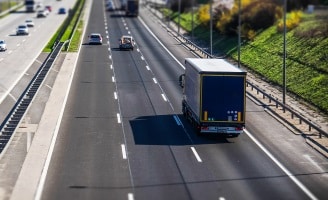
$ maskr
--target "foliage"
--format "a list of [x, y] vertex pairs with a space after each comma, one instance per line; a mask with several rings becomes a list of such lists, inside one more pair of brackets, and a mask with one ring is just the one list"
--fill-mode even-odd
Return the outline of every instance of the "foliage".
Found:
[[170, 4], [172, 5], [170, 7], [172, 11], [177, 12], [179, 11], [179, 2], [180, 4], [180, 10], [181, 12], [185, 12], [188, 8], [192, 7], [192, 5], [193, 1], [196, 1], [194, 0], [171, 0]]
[[[321, 15], [303, 13], [300, 21], [297, 27], [289, 31], [286, 36], [287, 58], [286, 62], [287, 80], [287, 90], [302, 99], [314, 105], [321, 110], [328, 114], [328, 48], [327, 50], [328, 42], [328, 12]], [[251, 40], [247, 41], [243, 40], [241, 48], [241, 64], [251, 71], [260, 75], [267, 80], [274, 84], [282, 85], [282, 72], [283, 62], [282, 58], [283, 52], [283, 34], [277, 30], [277, 25], [275, 24], [268, 28], [257, 31], [250, 29], [247, 33], [247, 37]], [[217, 31], [213, 31], [213, 55], [218, 56], [225, 54], [236, 60], [238, 56], [237, 47], [238, 38], [234, 35], [223, 34]], [[195, 21], [195, 28], [192, 30], [195, 38], [202, 42], [198, 43], [205, 49], [209, 47], [210, 39], [210, 33], [208, 27], [202, 26], [200, 21]], [[189, 20], [191, 22], [190, 15], [183, 15], [183, 22], [191, 31]], [[275, 17], [282, 17], [281, 6], [276, 6], [279, 11], [275, 11]], [[299, 12], [294, 10], [295, 14], [289, 14], [286, 16], [295, 18], [300, 17]]]
[[78, 26], [75, 32], [74, 31], [74, 36], [72, 37], [68, 51], [73, 52], [77, 52], [79, 48], [82, 35], [83, 29], [83, 22], [81, 19], [78, 24]]
[[[292, 11], [288, 16], [286, 20], [286, 26], [287, 30], [290, 30], [296, 28], [299, 24], [301, 20], [302, 12], [300, 11]], [[280, 20], [278, 24], [277, 23], [277, 27], [278, 31], [282, 32], [284, 29], [284, 24], [283, 20]]]
[[204, 4], [206, 5], [201, 5], [198, 11], [198, 18], [202, 25], [207, 25], [209, 23], [210, 19], [210, 14], [209, 12], [210, 8], [210, 4]]
[[282, 16], [280, 6], [276, 3], [271, 1], [265, 0], [257, 0], [253, 1], [247, 0], [242, 0], [242, 9], [240, 12], [238, 2], [235, 3], [232, 9], [228, 10], [220, 7], [216, 9], [216, 27], [221, 33], [231, 35], [237, 35], [238, 26], [239, 12], [241, 15], [241, 19], [242, 25], [241, 32], [244, 38], [251, 39], [256, 32], [271, 26], [275, 23], [278, 17]]
[[[309, 21], [301, 22], [300, 23], [299, 27], [288, 32], [286, 36], [287, 45], [287, 58], [286, 62], [287, 74], [287, 89], [301, 98], [315, 105], [324, 112], [328, 113], [328, 90], [328, 52], [327, 48], [328, 42], [328, 38], [323, 36], [312, 37], [298, 36], [301, 28], [303, 32], [312, 30], [313, 27]], [[241, 60], [242, 64], [248, 67], [257, 73], [263, 76], [268, 80], [279, 85], [282, 85], [282, 69], [283, 65], [282, 61], [283, 39], [282, 34], [273, 26], [272, 26], [256, 36], [254, 41], [242, 46], [241, 51]], [[237, 57], [237, 53], [235, 50], [231, 55], [236, 59]]]
[[[74, 26], [77, 20], [78, 20], [78, 16], [82, 10], [85, 0], [81, 0], [83, 1], [77, 1], [73, 9], [76, 12], [71, 12], [75, 14], [74, 15], [69, 23], [69, 26], [66, 28], [64, 33], [60, 39], [60, 41], [64, 42], [72, 37], [74, 33]], [[61, 32], [65, 24], [65, 20], [58, 30], [51, 39], [48, 43], [44, 50], [44, 52], [51, 52], [52, 49], [57, 39], [57, 38]], [[65, 19], [67, 20], [70, 18], [68, 17]]]

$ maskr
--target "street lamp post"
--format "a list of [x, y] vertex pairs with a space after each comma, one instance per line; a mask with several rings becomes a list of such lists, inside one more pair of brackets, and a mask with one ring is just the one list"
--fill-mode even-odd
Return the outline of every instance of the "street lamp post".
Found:
[[286, 20], [287, 4], [287, 0], [284, 0], [284, 6], [283, 23], [283, 27], [284, 25], [283, 32], [283, 104], [287, 103], [286, 102], [286, 34], [287, 30], [286, 25]]
[[210, 3], [210, 55], [214, 54], [213, 53], [212, 51], [213, 47], [212, 42], [213, 36], [212, 31], [213, 33], [213, 21], [212, 17], [213, 19], [213, 15], [212, 8], [213, 0], [211, 0]]
[[191, 39], [193, 42], [194, 36], [194, 0], [192, 0], [192, 31], [191, 29], [192, 33]]
[[180, 20], [181, 16], [180, 18], [181, 12], [181, 0], [179, 0], [178, 7], [178, 37], [180, 34]]
[[238, 5], [238, 68], [240, 68], [240, 56], [241, 40], [241, 0], [239, 0]]

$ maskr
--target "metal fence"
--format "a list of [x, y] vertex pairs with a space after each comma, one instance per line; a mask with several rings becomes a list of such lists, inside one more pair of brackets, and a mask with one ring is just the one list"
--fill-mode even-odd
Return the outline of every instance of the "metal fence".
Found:
[[[278, 100], [274, 98], [269, 94], [264, 91], [260, 88], [251, 83], [252, 82], [247, 81], [247, 87], [251, 87], [251, 90], [256, 90], [256, 92], [262, 94], [263, 99], [264, 98], [268, 98], [270, 103], [274, 102], [277, 108], [281, 107], [284, 113], [289, 112], [292, 119], [297, 118], [299, 119], [299, 124], [305, 123], [308, 127], [309, 132], [313, 129], [317, 131], [319, 135], [319, 139], [320, 137], [321, 139], [323, 134], [325, 137], [328, 137], [328, 133], [326, 132], [317, 125], [307, 119], [298, 112], [289, 107]], [[167, 25], [163, 23], [162, 26], [167, 29], [168, 32], [172, 32], [177, 38], [182, 43], [195, 52], [196, 50], [200, 57], [209, 58], [225, 58], [225, 56], [221, 57], [217, 57], [212, 55], [196, 44], [183, 35], [178, 33], [175, 29], [177, 28], [175, 27], [171, 27], [173, 26], [168, 23]], [[151, 12], [157, 17], [160, 19], [164, 18], [160, 16], [159, 17], [160, 13], [153, 10]], [[273, 110], [272, 111], [275, 113]]]

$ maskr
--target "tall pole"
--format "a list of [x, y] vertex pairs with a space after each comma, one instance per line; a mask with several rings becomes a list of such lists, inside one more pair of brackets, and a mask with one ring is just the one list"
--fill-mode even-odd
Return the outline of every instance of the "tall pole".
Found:
[[284, 0], [284, 6], [283, 23], [284, 28], [283, 33], [283, 104], [287, 103], [286, 102], [286, 54], [286, 34], [287, 30], [286, 25], [286, 20], [287, 4], [287, 0]]
[[181, 0], [179, 0], [178, 7], [178, 37], [180, 34], [180, 22], [181, 8]]
[[238, 68], [240, 68], [240, 57], [241, 41], [241, 0], [239, 0], [238, 5]]
[[191, 39], [193, 42], [194, 34], [194, 0], [192, 0], [192, 35]]
[[212, 49], [213, 49], [212, 45], [213, 33], [212, 35], [213, 29], [212, 31], [213, 27], [213, 21], [212, 17], [213, 19], [212, 6], [213, 0], [211, 0], [210, 3], [210, 55], [211, 55], [213, 54]]

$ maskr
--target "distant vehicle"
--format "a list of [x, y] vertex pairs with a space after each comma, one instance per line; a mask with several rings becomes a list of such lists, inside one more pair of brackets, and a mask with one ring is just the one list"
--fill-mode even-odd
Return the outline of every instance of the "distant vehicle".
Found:
[[62, 7], [60, 9], [59, 7], [58, 14], [66, 14], [66, 9]]
[[0, 40], [0, 51], [6, 51], [7, 50], [7, 46], [5, 40]]
[[89, 44], [98, 44], [102, 45], [102, 35], [99, 33], [91, 33], [89, 36]]
[[112, 1], [110, 0], [108, 0], [106, 3], [106, 9], [107, 11], [111, 11], [115, 10], [114, 7], [114, 5]]
[[50, 12], [52, 12], [52, 7], [50, 5], [46, 5], [48, 6], [45, 6], [45, 10], [46, 9]]
[[43, 7], [43, 4], [40, 2], [36, 2], [36, 8], [38, 9]]
[[120, 8], [121, 10], [125, 10], [126, 8], [127, 0], [120, 0]]
[[35, 12], [37, 8], [37, 4], [35, 0], [25, 0], [25, 4], [26, 12]]
[[37, 18], [43, 18], [47, 17], [48, 14], [46, 10], [38, 10], [37, 13]]
[[34, 23], [32, 19], [29, 19], [25, 20], [25, 22], [28, 28], [29, 27], [34, 27]]
[[125, 8], [125, 15], [128, 16], [134, 16], [134, 17], [138, 16], [139, 12], [139, 0], [127, 0]]
[[215, 134], [230, 137], [236, 137], [243, 133], [245, 125], [246, 103], [246, 73], [240, 69], [221, 59], [213, 59], [187, 58], [185, 61], [185, 73], [179, 77], [180, 85], [183, 89], [182, 112], [186, 119], [194, 126], [197, 134]]
[[119, 47], [121, 50], [124, 49], [129, 49], [133, 50], [134, 48], [135, 42], [132, 36], [128, 35], [123, 35], [119, 40]]
[[27, 25], [20, 25], [17, 27], [16, 34], [17, 35], [28, 35], [29, 33], [29, 31]]

